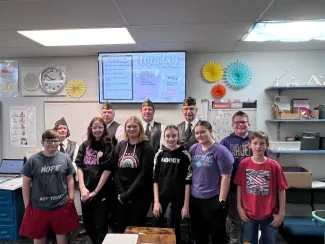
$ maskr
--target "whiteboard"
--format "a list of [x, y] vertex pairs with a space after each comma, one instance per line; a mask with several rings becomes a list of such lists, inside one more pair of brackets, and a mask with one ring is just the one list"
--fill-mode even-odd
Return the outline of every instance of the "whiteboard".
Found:
[[210, 112], [209, 120], [212, 126], [215, 140], [219, 142], [225, 137], [230, 135], [233, 131], [232, 124], [232, 118], [234, 114], [238, 111], [242, 111], [246, 113], [248, 115], [250, 124], [250, 130], [255, 130], [256, 128], [256, 108], [239, 108], [241, 109], [235, 108], [237, 109], [211, 109]]
[[79, 145], [86, 140], [87, 128], [90, 122], [93, 118], [97, 116], [101, 117], [101, 105], [97, 102], [81, 103], [73, 103], [65, 102], [67, 103], [55, 102], [44, 102], [45, 129], [53, 129], [56, 121], [63, 117], [64, 117], [67, 122], [70, 131], [70, 135], [69, 140], [76, 141]]

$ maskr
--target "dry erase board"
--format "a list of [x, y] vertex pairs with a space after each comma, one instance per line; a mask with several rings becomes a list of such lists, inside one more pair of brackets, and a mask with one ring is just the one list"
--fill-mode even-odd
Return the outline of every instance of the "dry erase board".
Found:
[[44, 105], [45, 125], [45, 129], [53, 129], [56, 121], [63, 117], [64, 117], [67, 122], [70, 131], [70, 135], [69, 139], [76, 142], [80, 145], [85, 139], [86, 141], [87, 128], [90, 122], [93, 118], [97, 116], [101, 117], [101, 105], [97, 102], [80, 103], [60, 102], [45, 102]]
[[210, 111], [210, 115], [209, 119], [212, 126], [215, 140], [219, 142], [225, 137], [230, 135], [233, 131], [232, 126], [232, 118], [235, 113], [240, 110], [244, 112], [248, 115], [250, 124], [250, 130], [255, 130], [256, 128], [256, 109], [240, 108], [238, 109], [211, 109]]

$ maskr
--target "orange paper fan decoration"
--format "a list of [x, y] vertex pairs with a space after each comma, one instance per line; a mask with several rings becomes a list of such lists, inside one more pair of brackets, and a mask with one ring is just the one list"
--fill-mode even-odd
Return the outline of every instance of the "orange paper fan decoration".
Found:
[[225, 96], [226, 92], [226, 87], [220, 84], [216, 84], [218, 85], [214, 85], [211, 90], [211, 93], [214, 97], [219, 99]]

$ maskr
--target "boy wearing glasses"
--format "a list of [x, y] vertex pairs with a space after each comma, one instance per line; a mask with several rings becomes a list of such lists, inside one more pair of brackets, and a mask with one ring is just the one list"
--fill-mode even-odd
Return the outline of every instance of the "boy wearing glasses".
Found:
[[244, 158], [252, 156], [252, 152], [249, 146], [249, 135], [252, 133], [249, 129], [249, 119], [247, 114], [241, 111], [238, 111], [233, 115], [232, 120], [232, 127], [235, 131], [233, 133], [223, 139], [220, 143], [226, 147], [233, 155], [234, 159], [232, 175], [231, 177], [230, 190], [228, 196], [228, 218], [230, 222], [230, 244], [240, 244], [241, 226], [241, 220], [237, 208], [237, 187], [234, 183], [235, 176], [239, 164]]
[[20, 235], [34, 239], [34, 243], [41, 244], [45, 244], [48, 231], [51, 227], [55, 233], [58, 244], [68, 244], [68, 233], [79, 227], [79, 221], [76, 209], [74, 203], [74, 182], [73, 175], [75, 172], [74, 168], [68, 155], [57, 151], [60, 141], [60, 137], [57, 131], [53, 130], [46, 130], [42, 135], [42, 143], [44, 150], [31, 156], [27, 161], [22, 170], [23, 178], [23, 182], [22, 191], [25, 208], [25, 212], [20, 230]]

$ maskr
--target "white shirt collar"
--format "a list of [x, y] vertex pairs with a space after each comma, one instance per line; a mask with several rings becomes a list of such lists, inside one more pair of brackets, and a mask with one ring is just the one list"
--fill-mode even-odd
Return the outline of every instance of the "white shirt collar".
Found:
[[194, 127], [198, 122], [200, 120], [197, 118], [196, 117], [193, 121], [189, 122], [187, 122], [185, 119], [185, 124], [187, 129], [188, 123], [192, 123], [191, 124], [193, 129]]
[[60, 143], [58, 146], [58, 150], [60, 150], [60, 146], [61, 142], [63, 144], [63, 148], [66, 150], [68, 142], [67, 138], [65, 138], [64, 141], [60, 142]]
[[142, 122], [144, 126], [144, 130], [146, 128], [147, 124], [150, 124], [150, 128], [152, 128], [154, 124], [154, 120], [153, 120], [148, 123], [144, 121], [142, 121]]
[[65, 138], [64, 141], [60, 142], [64, 145], [65, 148], [67, 146], [68, 142], [67, 138]]
[[114, 121], [114, 120], [108, 124], [107, 125], [106, 127], [108, 128]]

